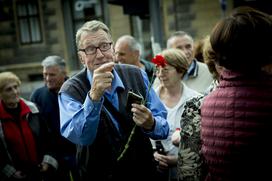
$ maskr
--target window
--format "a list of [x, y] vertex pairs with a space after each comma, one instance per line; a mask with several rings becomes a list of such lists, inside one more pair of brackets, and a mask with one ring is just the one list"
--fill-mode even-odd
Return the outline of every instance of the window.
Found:
[[25, 1], [20, 1], [16, 3], [17, 11], [17, 15], [19, 31], [20, 39], [21, 44], [26, 44], [41, 43], [42, 41], [42, 36], [40, 20], [38, 5], [38, 2], [33, 1], [23, 2]]

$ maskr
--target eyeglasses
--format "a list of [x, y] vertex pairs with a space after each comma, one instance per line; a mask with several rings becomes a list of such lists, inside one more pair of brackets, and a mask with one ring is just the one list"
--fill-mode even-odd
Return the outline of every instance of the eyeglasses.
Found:
[[101, 52], [104, 52], [110, 49], [112, 44], [112, 42], [105, 42], [107, 43], [102, 43], [98, 46], [97, 47], [95, 46], [89, 46], [84, 49], [78, 49], [78, 51], [82, 51], [85, 52], [86, 55], [91, 55], [96, 54], [98, 48]]
[[168, 74], [170, 72], [174, 70], [176, 70], [176, 68], [172, 67], [167, 67], [161, 68], [163, 67], [157, 67], [156, 72], [156, 74], [162, 73], [163, 74]]

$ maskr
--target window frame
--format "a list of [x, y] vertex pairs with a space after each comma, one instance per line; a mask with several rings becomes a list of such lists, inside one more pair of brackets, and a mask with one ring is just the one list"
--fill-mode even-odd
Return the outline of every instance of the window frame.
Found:
[[[18, 32], [19, 42], [22, 45], [38, 44], [43, 43], [43, 33], [41, 23], [40, 10], [39, 1], [31, 0], [33, 1], [27, 1], [17, 0], [14, 5], [15, 7], [15, 11], [16, 23]], [[21, 10], [26, 12], [19, 12], [19, 8], [23, 8]], [[33, 8], [31, 13], [30, 10], [31, 6]], [[28, 37], [24, 37], [25, 34]]]

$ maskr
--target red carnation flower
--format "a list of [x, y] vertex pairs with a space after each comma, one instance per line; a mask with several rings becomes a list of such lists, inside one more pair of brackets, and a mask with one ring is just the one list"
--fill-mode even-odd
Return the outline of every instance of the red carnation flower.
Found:
[[156, 55], [153, 59], [152, 57], [152, 62], [157, 66], [165, 67], [167, 63], [167, 62], [163, 56], [161, 55]]

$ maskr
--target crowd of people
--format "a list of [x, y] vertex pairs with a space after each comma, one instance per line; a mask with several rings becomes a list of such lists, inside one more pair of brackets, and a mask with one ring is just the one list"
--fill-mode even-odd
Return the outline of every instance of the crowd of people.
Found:
[[[122, 181], [129, 180], [184, 181], [221, 180], [225, 181], [248, 180], [271, 180], [269, 164], [272, 160], [269, 142], [271, 138], [272, 121], [272, 75], [270, 69], [272, 62], [272, 54], [268, 45], [272, 40], [272, 19], [270, 15], [249, 7], [238, 7], [216, 24], [209, 35], [202, 40], [195, 50], [193, 37], [185, 31], [177, 31], [168, 38], [166, 49], [161, 51], [156, 57], [160, 62], [143, 60], [141, 44], [131, 35], [120, 36], [114, 44], [109, 28], [103, 22], [95, 20], [88, 21], [79, 28], [76, 34], [76, 42], [78, 57], [84, 68], [75, 75], [68, 77], [64, 58], [56, 55], [45, 57], [41, 64], [43, 68], [44, 86], [34, 90], [28, 101], [19, 96], [21, 82], [18, 76], [11, 72], [0, 72], [0, 181], [47, 181], [51, 180], [74, 181]], [[196, 57], [202, 57], [199, 62]]]

